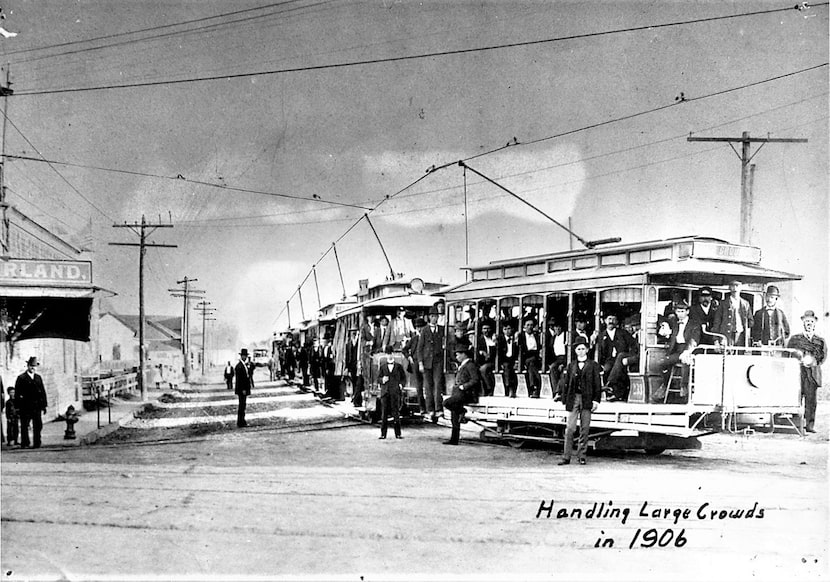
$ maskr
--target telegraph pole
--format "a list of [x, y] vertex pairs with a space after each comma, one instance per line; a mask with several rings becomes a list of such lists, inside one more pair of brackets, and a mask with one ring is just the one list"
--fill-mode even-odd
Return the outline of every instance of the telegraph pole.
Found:
[[7, 62], [6, 67], [6, 73], [5, 86], [0, 86], [0, 94], [3, 98], [3, 117], [2, 144], [0, 147], [0, 208], [2, 208], [2, 233], [0, 233], [0, 242], [4, 256], [8, 256], [10, 252], [9, 246], [10, 242], [9, 225], [7, 210], [8, 206], [6, 200], [5, 167], [5, 153], [8, 103], [8, 96], [14, 93], [11, 88], [9, 65]]
[[200, 299], [205, 292], [204, 290], [192, 289], [188, 285], [199, 280], [185, 276], [183, 280], [177, 281], [177, 284], [183, 285], [183, 289], [168, 289], [173, 297], [179, 297], [183, 298], [182, 336], [182, 350], [184, 361], [184, 369], [185, 381], [189, 381], [190, 373], [190, 361], [189, 357], [190, 337], [190, 322], [189, 317], [190, 299], [195, 298]]
[[206, 332], [205, 321], [213, 321], [216, 319], [207, 316], [215, 314], [216, 309], [214, 308], [208, 307], [211, 303], [203, 300], [196, 305], [196, 310], [202, 313], [202, 357], [201, 370], [203, 377], [205, 373], [206, 349]]
[[144, 341], [145, 320], [144, 305], [144, 258], [147, 247], [170, 248], [176, 248], [177, 245], [156, 244], [146, 242], [147, 236], [159, 228], [172, 228], [173, 224], [153, 224], [146, 222], [143, 214], [140, 223], [134, 223], [114, 224], [113, 228], [128, 228], [139, 236], [140, 243], [108, 243], [115, 246], [139, 246], [139, 370], [138, 381], [141, 399], [145, 401], [147, 396], [144, 378], [144, 368], [146, 352]]
[[[744, 244], [751, 244], [752, 228], [752, 180], [754, 172], [754, 165], [749, 164], [754, 157], [766, 143], [805, 143], [809, 140], [802, 138], [751, 138], [749, 132], [743, 132], [741, 137], [694, 137], [690, 135], [686, 140], [690, 142], [727, 142], [741, 161], [741, 204], [740, 227], [740, 242]], [[754, 154], [750, 152], [751, 143], [760, 143]], [[742, 149], [740, 155], [732, 143], [741, 143]]]

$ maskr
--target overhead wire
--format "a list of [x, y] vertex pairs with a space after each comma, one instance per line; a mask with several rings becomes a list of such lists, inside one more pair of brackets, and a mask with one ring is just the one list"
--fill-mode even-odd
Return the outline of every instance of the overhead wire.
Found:
[[[425, 53], [382, 58], [366, 59], [344, 62], [241, 73], [234, 73], [177, 79], [162, 81], [154, 81], [56, 89], [15, 91], [14, 96], [25, 96], [82, 92], [181, 84], [293, 73], [334, 69], [426, 59], [524, 47], [611, 35], [718, 21], [791, 11], [794, 7], [790, 7], [755, 11], [729, 15], [717, 16], [624, 28], [541, 39], [442, 51], [434, 51]], [[826, 2], [809, 6], [811, 7], [828, 6]]]

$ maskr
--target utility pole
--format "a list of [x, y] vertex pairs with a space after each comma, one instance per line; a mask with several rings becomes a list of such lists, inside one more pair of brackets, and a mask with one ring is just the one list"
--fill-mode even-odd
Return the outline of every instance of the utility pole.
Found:
[[172, 228], [173, 224], [154, 224], [148, 223], [143, 214], [140, 223], [134, 223], [114, 224], [113, 228], [128, 228], [139, 236], [140, 243], [108, 243], [114, 246], [139, 246], [139, 370], [138, 381], [141, 399], [145, 401], [147, 396], [144, 378], [144, 368], [146, 353], [146, 349], [144, 341], [145, 320], [144, 303], [144, 258], [147, 247], [170, 248], [176, 248], [177, 245], [156, 244], [146, 242], [147, 236], [159, 228]]
[[173, 297], [179, 297], [183, 298], [183, 306], [182, 329], [181, 337], [182, 343], [182, 350], [184, 361], [184, 369], [185, 381], [189, 381], [190, 375], [190, 360], [189, 356], [190, 338], [190, 322], [189, 318], [190, 300], [192, 298], [201, 299], [205, 291], [191, 288], [188, 285], [199, 280], [185, 276], [183, 280], [177, 281], [177, 284], [183, 285], [183, 289], [168, 289]]
[[8, 206], [6, 200], [5, 167], [5, 152], [7, 123], [8, 97], [14, 93], [11, 88], [9, 65], [7, 62], [6, 67], [6, 73], [5, 86], [0, 86], [0, 94], [3, 98], [3, 115], [2, 146], [0, 146], [0, 208], [2, 208], [2, 231], [0, 234], [0, 245], [2, 245], [2, 254], [7, 257], [10, 252], [10, 242], [9, 223], [7, 210]]
[[215, 314], [216, 309], [214, 308], [208, 307], [211, 303], [203, 300], [196, 305], [196, 311], [201, 312], [202, 318], [202, 348], [201, 353], [202, 355], [201, 370], [203, 377], [205, 373], [206, 351], [206, 332], [205, 321], [213, 321], [216, 319], [207, 316]]
[[[754, 172], [754, 166], [749, 163], [766, 143], [805, 143], [809, 140], [802, 138], [751, 138], [749, 132], [743, 132], [741, 137], [694, 137], [690, 135], [686, 140], [690, 142], [727, 142], [741, 161], [741, 199], [740, 222], [740, 243], [745, 244], [751, 244], [752, 230], [752, 180]], [[760, 143], [754, 154], [750, 153], [751, 143]], [[740, 155], [732, 143], [742, 143], [742, 149]]]

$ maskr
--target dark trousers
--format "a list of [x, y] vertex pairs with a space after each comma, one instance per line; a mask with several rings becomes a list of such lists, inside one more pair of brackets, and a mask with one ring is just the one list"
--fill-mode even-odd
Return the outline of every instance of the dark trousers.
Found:
[[628, 375], [627, 366], [622, 363], [622, 359], [633, 357], [627, 353], [620, 353], [613, 359], [608, 359], [603, 363], [604, 379], [604, 384], [611, 388], [613, 395], [619, 400], [627, 400], [630, 385]]
[[393, 393], [387, 392], [381, 396], [381, 436], [385, 437], [387, 433], [389, 415], [391, 412], [393, 419], [393, 427], [396, 436], [401, 436], [401, 424], [400, 420], [401, 396], [399, 392]]
[[233, 388], [233, 377], [228, 377], [230, 378], [226, 378], [226, 383], [227, 389], [232, 390]]
[[539, 398], [541, 387], [540, 359], [536, 356], [528, 356], [525, 361], [525, 369], [527, 373], [527, 383], [529, 396], [533, 398]]
[[482, 380], [483, 396], [493, 396], [495, 388], [495, 383], [494, 364], [490, 362], [487, 362], [480, 366], [479, 370]]
[[451, 431], [450, 442], [454, 443], [458, 443], [460, 436], [460, 425], [461, 416], [466, 412], [465, 405], [476, 400], [462, 391], [460, 391], [447, 398], [443, 404], [446, 409], [451, 411]]
[[[669, 383], [674, 366], [680, 363], [680, 356], [682, 352], [675, 352], [675, 353], [664, 356], [661, 363], [663, 379], [663, 385], [666, 391], [669, 387]], [[683, 364], [682, 369], [680, 393], [681, 399], [686, 398], [688, 389], [688, 385], [690, 374], [690, 366]]]
[[245, 418], [247, 397], [247, 394], [243, 393], [238, 394], [238, 399], [239, 403], [238, 406], [237, 427], [243, 427], [247, 425]]
[[807, 429], [813, 429], [815, 421], [815, 416], [817, 405], [817, 385], [804, 367], [802, 367], [802, 395], [804, 399], [805, 417], [805, 424]]
[[17, 443], [19, 436], [19, 421], [17, 417], [11, 418], [7, 418], [7, 443], [11, 444], [13, 442]]
[[363, 385], [363, 379], [362, 375], [357, 374], [356, 368], [354, 366], [348, 370], [348, 375], [350, 379], [352, 387], [352, 404], [356, 407], [362, 406], [363, 397], [362, 399]]
[[502, 370], [505, 393], [505, 396], [515, 398], [517, 393], [518, 379], [514, 364], [510, 362], [506, 362], [502, 364]]
[[556, 393], [561, 378], [562, 378], [564, 369], [567, 364], [566, 356], [562, 355], [555, 356], [549, 366], [549, 373], [552, 391]]
[[443, 395], [445, 383], [443, 368], [440, 364], [434, 363], [432, 368], [425, 369], [423, 373], [425, 405], [428, 413], [433, 413], [441, 414], [443, 411]]
[[590, 400], [583, 404], [581, 394], [576, 394], [572, 410], [568, 413], [563, 454], [563, 458], [570, 460], [573, 450], [574, 436], [578, 421], [580, 431], [577, 448], [577, 455], [579, 459], [585, 459], [587, 452], [588, 437], [589, 433], [592, 409], [593, 404]]
[[31, 445], [37, 448], [41, 446], [42, 416], [40, 411], [30, 411], [20, 410], [20, 438], [21, 446], [26, 447], [30, 446], [29, 431], [29, 425], [32, 424], [32, 440]]
[[310, 385], [309, 378], [309, 372], [308, 368], [304, 366], [305, 367], [301, 367], [302, 377], [303, 386], [308, 386]]

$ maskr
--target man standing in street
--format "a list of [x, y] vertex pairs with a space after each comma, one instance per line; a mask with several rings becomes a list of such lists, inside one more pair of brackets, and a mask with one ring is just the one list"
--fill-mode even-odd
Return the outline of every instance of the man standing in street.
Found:
[[400, 411], [402, 403], [402, 395], [406, 380], [406, 374], [400, 363], [396, 362], [393, 353], [394, 349], [390, 344], [385, 349], [386, 357], [380, 362], [377, 372], [377, 376], [380, 387], [381, 415], [381, 434], [379, 439], [386, 439], [388, 424], [388, 418], [391, 412], [393, 418], [393, 426], [396, 439], [403, 438], [401, 432]]
[[815, 432], [814, 427], [817, 402], [816, 397], [817, 389], [822, 383], [821, 367], [827, 356], [826, 344], [824, 339], [815, 334], [816, 316], [813, 310], [807, 310], [801, 318], [804, 329], [804, 334], [796, 334], [791, 337], [786, 347], [800, 351], [801, 357], [801, 389], [804, 400], [806, 431], [811, 433]]
[[749, 302], [741, 297], [742, 281], [734, 280], [729, 283], [730, 294], [721, 303], [715, 315], [713, 324], [714, 332], [726, 337], [727, 346], [746, 346], [753, 326], [753, 315]]
[[466, 411], [464, 404], [477, 402], [481, 388], [480, 376], [478, 368], [471, 359], [471, 349], [468, 344], [460, 343], [455, 348], [455, 358], [459, 365], [451, 395], [444, 403], [444, 407], [451, 411], [451, 422], [452, 426], [450, 439], [442, 443], [448, 445], [458, 445], [460, 437], [460, 424], [467, 421], [464, 418]]
[[785, 314], [777, 305], [780, 294], [777, 286], [769, 285], [765, 294], [765, 306], [759, 310], [755, 312], [751, 335], [752, 346], [785, 346], [790, 333], [790, 326]]
[[254, 386], [253, 373], [254, 369], [252, 364], [248, 361], [248, 349], [242, 348], [240, 352], [240, 358], [235, 367], [235, 392], [238, 397], [238, 409], [237, 426], [240, 428], [248, 426], [245, 417], [247, 396], [249, 396]]
[[26, 448], [30, 446], [29, 431], [29, 424], [32, 423], [32, 437], [31, 446], [38, 449], [41, 445], [42, 419], [41, 415], [46, 413], [47, 405], [47, 398], [42, 378], [39, 374], [35, 374], [35, 369], [38, 365], [37, 358], [33, 356], [27, 360], [27, 370], [18, 376], [15, 383], [15, 404], [17, 408], [20, 420], [20, 436], [21, 448]]
[[226, 384], [228, 390], [232, 390], [233, 388], [234, 367], [232, 366], [230, 361], [228, 361], [223, 374]]
[[569, 413], [566, 428], [563, 456], [558, 465], [569, 465], [572, 453], [574, 436], [578, 420], [580, 431], [577, 452], [578, 461], [580, 465], [586, 465], [587, 446], [592, 412], [596, 410], [600, 402], [602, 391], [602, 385], [600, 377], [600, 366], [592, 360], [588, 359], [588, 343], [583, 339], [579, 338], [574, 341], [575, 358], [565, 370], [560, 388], [555, 399], [564, 401], [566, 409]]

